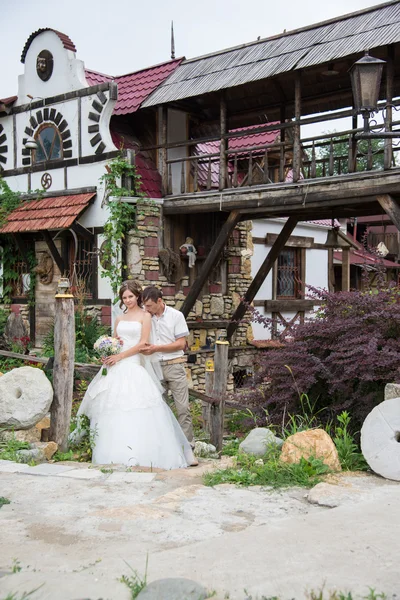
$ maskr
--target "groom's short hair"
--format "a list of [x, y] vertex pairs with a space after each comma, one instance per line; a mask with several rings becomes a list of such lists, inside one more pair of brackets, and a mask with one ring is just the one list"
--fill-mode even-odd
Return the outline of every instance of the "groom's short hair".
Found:
[[142, 301], [145, 302], [149, 300], [156, 302], [161, 298], [163, 297], [161, 289], [155, 286], [148, 286], [143, 290], [142, 297]]

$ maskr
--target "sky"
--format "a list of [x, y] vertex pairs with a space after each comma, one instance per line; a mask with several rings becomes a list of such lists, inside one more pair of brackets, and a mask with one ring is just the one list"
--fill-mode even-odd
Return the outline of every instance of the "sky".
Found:
[[334, 2], [317, 0], [288, 0], [281, 2], [265, 0], [149, 0], [14, 0], [0, 0], [0, 16], [2, 51], [0, 82], [0, 99], [17, 94], [17, 76], [24, 71], [19, 57], [30, 34], [40, 28], [47, 27], [63, 32], [69, 36], [77, 48], [77, 58], [83, 60], [88, 68], [111, 75], [120, 75], [166, 61], [170, 58], [170, 25], [174, 22], [176, 57], [183, 56], [191, 58], [256, 40], [258, 36], [264, 38], [345, 14], [383, 3], [376, 0], [338, 0]]

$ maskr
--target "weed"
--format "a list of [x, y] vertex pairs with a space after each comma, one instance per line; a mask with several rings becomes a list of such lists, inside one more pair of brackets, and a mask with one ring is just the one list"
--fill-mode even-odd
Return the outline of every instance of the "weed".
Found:
[[102, 468], [101, 468], [100, 471], [104, 474], [111, 474], [115, 471], [111, 468], [112, 469]]
[[230, 440], [223, 446], [221, 454], [224, 455], [231, 456], [235, 456], [238, 454], [240, 441], [238, 438]]
[[8, 460], [18, 462], [18, 456], [17, 451], [24, 449], [29, 449], [31, 445], [27, 442], [22, 442], [17, 440], [14, 433], [11, 439], [7, 440], [0, 441], [0, 459], [4, 460]]
[[349, 424], [351, 419], [347, 411], [344, 411], [336, 417], [339, 424], [335, 429], [335, 433], [334, 442], [337, 449], [340, 462], [343, 470], [367, 470], [368, 466], [353, 437], [349, 431]]
[[11, 502], [10, 500], [4, 497], [0, 497], [0, 508], [4, 505], [10, 504]]
[[147, 584], [148, 554], [146, 558], [145, 572], [143, 577], [139, 576], [136, 570], [133, 570], [131, 566], [127, 563], [126, 563], [130, 570], [132, 571], [133, 575], [129, 576], [123, 575], [119, 581], [127, 586], [130, 591], [131, 596], [131, 600], [135, 600], [141, 591]]
[[25, 600], [30, 597], [44, 585], [45, 584], [41, 584], [39, 587], [34, 589], [29, 592], [23, 592], [21, 596], [20, 596], [15, 593], [11, 593], [7, 594], [8, 595], [0, 600]]
[[236, 467], [222, 470], [218, 470], [211, 472], [205, 474], [203, 478], [205, 485], [212, 486], [222, 483], [234, 483], [245, 486], [256, 485], [269, 486], [275, 488], [279, 488], [293, 486], [312, 487], [321, 481], [323, 475], [329, 472], [329, 468], [319, 459], [311, 457], [307, 459], [302, 457], [299, 463], [295, 464], [290, 464], [279, 461], [280, 450], [272, 446], [263, 457], [264, 464], [256, 463], [258, 457], [245, 454], [238, 454]]
[[20, 561], [14, 557], [13, 562], [11, 569], [11, 572], [14, 574], [20, 572], [22, 569]]

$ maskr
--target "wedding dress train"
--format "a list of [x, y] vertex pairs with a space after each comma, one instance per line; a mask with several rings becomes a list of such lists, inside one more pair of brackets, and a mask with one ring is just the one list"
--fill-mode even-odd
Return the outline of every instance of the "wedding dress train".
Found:
[[[121, 463], [130, 466], [141, 466], [171, 469], [189, 466], [194, 460], [192, 449], [174, 415], [163, 399], [161, 384], [151, 377], [145, 366], [145, 358], [138, 354], [121, 360], [109, 368], [106, 376], [101, 374], [102, 368], [89, 385], [78, 412], [78, 416], [83, 414], [89, 417], [91, 428], [94, 432], [94, 443], [92, 462], [98, 464]], [[123, 351], [133, 347], [141, 340], [141, 322], [120, 320], [117, 327], [117, 334], [123, 341]]]

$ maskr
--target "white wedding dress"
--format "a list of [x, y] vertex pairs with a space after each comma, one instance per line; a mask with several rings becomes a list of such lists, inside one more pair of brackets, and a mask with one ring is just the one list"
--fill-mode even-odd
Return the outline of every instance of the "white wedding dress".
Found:
[[[171, 410], [164, 401], [161, 393], [162, 385], [149, 375], [149, 360], [138, 354], [121, 360], [109, 368], [106, 376], [102, 375], [102, 368], [89, 385], [77, 414], [88, 416], [94, 435], [94, 443], [92, 462], [98, 464], [120, 463], [130, 466], [141, 466], [171, 469], [186, 467], [195, 460], [189, 443]], [[117, 334], [123, 341], [123, 351], [133, 347], [140, 341], [142, 324], [138, 322], [121, 320], [117, 326]], [[147, 364], [147, 369], [142, 365]]]

